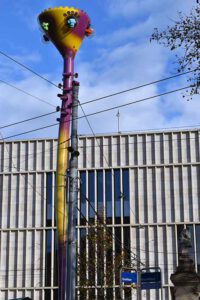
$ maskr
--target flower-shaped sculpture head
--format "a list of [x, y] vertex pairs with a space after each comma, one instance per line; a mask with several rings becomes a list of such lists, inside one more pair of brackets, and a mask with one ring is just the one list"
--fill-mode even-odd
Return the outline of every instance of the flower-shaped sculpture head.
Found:
[[86, 13], [78, 9], [66, 7], [60, 7], [58, 8], [50, 8], [44, 11], [39, 15], [38, 19], [41, 27], [44, 33], [44, 38], [46, 41], [51, 40], [64, 58], [69, 55], [75, 56], [81, 44], [84, 37], [86, 36], [90, 36], [93, 32], [90, 25], [90, 20]]

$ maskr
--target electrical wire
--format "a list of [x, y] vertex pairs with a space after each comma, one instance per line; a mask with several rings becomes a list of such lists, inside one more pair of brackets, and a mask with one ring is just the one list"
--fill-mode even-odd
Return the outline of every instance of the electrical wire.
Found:
[[[94, 136], [95, 138], [96, 136], [92, 127], [82, 107], [81, 105], [81, 107], [82, 111], [85, 117], [89, 127], [91, 131]], [[103, 152], [104, 161], [105, 160], [109, 168], [110, 168], [110, 165], [105, 155], [104, 154]], [[113, 170], [111, 167], [111, 172], [114, 179], [114, 175]], [[134, 212], [132, 210], [130, 206], [130, 209], [133, 215], [135, 216]], [[101, 146], [98, 141], [98, 145], [100, 148], [101, 150]], [[120, 190], [120, 195], [124, 195], [123, 194]]]
[[[177, 254], [177, 251], [173, 252], [159, 251], [153, 250], [155, 251], [146, 250], [141, 248], [135, 247], [131, 247], [131, 249], [132, 249], [145, 252], [148, 253], [166, 254], [175, 255]], [[97, 217], [98, 221], [100, 221], [100, 224], [107, 229], [112, 227], [108, 227], [104, 222], [103, 224], [102, 219], [91, 203], [91, 202], [85, 195], [84, 198], [88, 203], [94, 212]], [[95, 228], [95, 225], [90, 223], [86, 218], [78, 207], [77, 208], [86, 222], [91, 228]], [[192, 251], [189, 252], [192, 254], [196, 253], [195, 249]], [[125, 250], [127, 251], [127, 250], [131, 252], [131, 250], [126, 247], [124, 247]], [[112, 233], [111, 231], [112, 236], [117, 237]], [[122, 244], [120, 240], [118, 238], [118, 242], [120, 242]], [[126, 224], [128, 228], [130, 225]], [[188, 225], [192, 225], [190, 224], [186, 224], [186, 226]], [[135, 252], [134, 254], [133, 252], [134, 256], [136, 256]], [[81, 196], [81, 191], [80, 193], [80, 198]], [[140, 262], [143, 266], [144, 264]], [[121, 228], [121, 226], [117, 227], [120, 228]], [[153, 241], [155, 240], [151, 240], [151, 242]], [[179, 225], [178, 223], [177, 227]], [[195, 225], [197, 224], [192, 224]], [[167, 226], [166, 224], [165, 227]], [[182, 223], [181, 225], [183, 225]], [[123, 246], [121, 247], [123, 248]], [[149, 249], [149, 246], [148, 247]]]
[[[90, 124], [90, 126], [91, 126], [91, 125]], [[46, 127], [45, 126], [45, 128], [46, 128]], [[94, 132], [93, 131], [93, 133], [94, 133]]]
[[[167, 255], [171, 254], [173, 255], [178, 253], [176, 252], [171, 252], [155, 251], [157, 250], [152, 251], [136, 247], [135, 248], [131, 247], [131, 249], [136, 249], [134, 250], [142, 251], [146, 253], [152, 253], [163, 254], [167, 254]], [[113, 227], [111, 226], [108, 227], [105, 223], [102, 223], [102, 219], [98, 214], [97, 212], [92, 205], [90, 200], [85, 196], [84, 199], [87, 201], [94, 212], [98, 219], [101, 223], [107, 229]], [[79, 208], [77, 206], [77, 208], [81, 214], [82, 215], [89, 226], [94, 228], [94, 224], [90, 225], [89, 221], [87, 220]], [[127, 250], [131, 252], [131, 250], [126, 247], [123, 248], [126, 250], [127, 252]], [[196, 252], [195, 251], [194, 249], [194, 251], [190, 251], [191, 254]], [[121, 245], [122, 244], [120, 240], [118, 238], [118, 243], [119, 241]], [[34, 188], [31, 184], [31, 189], [33, 190]], [[111, 233], [113, 237], [117, 237], [115, 235]], [[127, 227], [129, 227], [131, 226], [127, 224]], [[53, 204], [52, 207], [55, 207]], [[177, 224], [180, 225], [184, 225], [182, 224]], [[151, 242], [153, 241], [155, 240], [151, 240]], [[39, 194], [41, 195], [40, 192]], [[192, 224], [187, 224], [190, 225]], [[29, 229], [28, 227], [27, 230]], [[120, 229], [120, 226], [119, 227]]]
[[[173, 139], [174, 138], [168, 139], [164, 139], [149, 141], [145, 140], [134, 142], [127, 141], [126, 143], [115, 143], [110, 145], [108, 144], [101, 144], [100, 147], [105, 148], [103, 147], [118, 146], [122, 146], [140, 144], [144, 144], [160, 143], [182, 141], [193, 140], [197, 140], [198, 142], [198, 136], [194, 137], [190, 137]], [[28, 157], [45, 153], [50, 151], [55, 148], [57, 148], [57, 145], [56, 145], [44, 150], [39, 152], [35, 152], [27, 154], [20, 154], [16, 156], [9, 155], [9, 157], [3, 158], [3, 161], [10, 160], [11, 156], [13, 157], [11, 158], [20, 158], [24, 156], [27, 157], [25, 160], [21, 161], [22, 164], [28, 160]], [[79, 146], [79, 148], [84, 148], [82, 149], [89, 148], [95, 148], [100, 146], [98, 145], [87, 145], [85, 146]], [[200, 124], [198, 124], [196, 125], [176, 127], [176, 128], [180, 128], [187, 127], [185, 128], [191, 127], [195, 127], [200, 126]], [[163, 128], [163, 130], [166, 129], [175, 128], [173, 127], [169, 127], [167, 128]], [[26, 169], [19, 168], [22, 170], [26, 171]], [[194, 129], [198, 131], [197, 133], [199, 133], [199, 129]], [[160, 128], [158, 129], [153, 129], [156, 130], [160, 130]], [[33, 170], [29, 170], [31, 171], [35, 171], [34, 168]], [[184, 130], [184, 133], [187, 133], [187, 131], [185, 132]], [[170, 131], [170, 134], [173, 134], [173, 132], [171, 133]], [[100, 137], [96, 135], [95, 137]], [[3, 166], [1, 165], [0, 165], [1, 168]], [[82, 137], [83, 136], [79, 137], [82, 138]], [[54, 139], [51, 140], [54, 141]], [[10, 143], [10, 141], [7, 142]], [[7, 166], [4, 167], [7, 168]]]
[[[81, 108], [89, 126], [94, 136], [95, 138], [96, 136], [88, 119], [81, 105]], [[114, 107], [115, 108], [109, 108], [111, 109], [100, 111], [102, 112], [109, 111], [107, 110], [115, 109], [121, 107], [123, 107], [131, 104], [129, 103], [127, 104], [126, 104]], [[142, 102], [140, 101], [144, 101], [155, 98], [153, 97], [147, 97], [149, 98], [145, 98], [134, 102], [135, 103]], [[98, 217], [98, 214], [91, 204], [89, 200], [86, 198], [87, 199], [89, 204], [93, 209], [95, 213]], [[93, 102], [99, 100], [104, 99], [103, 97], [101, 98], [99, 98], [91, 102]], [[110, 167], [109, 162], [108, 164], [107, 158], [105, 158], [106, 164], [107, 162], [108, 167]], [[136, 254], [134, 254], [135, 257], [137, 262], [138, 262], [138, 260]], [[178, 89], [172, 92], [183, 90], [182, 89], [182, 88], [180, 89]], [[162, 93], [162, 94], [159, 95], [161, 96], [166, 95], [166, 93]], [[135, 216], [134, 212], [131, 210], [131, 214], [132, 212], [134, 216]], [[167, 92], [168, 95], [171, 92]], [[110, 95], [113, 96], [117, 94], [112, 94], [114, 95]], [[99, 145], [100, 147], [101, 150], [101, 145]], [[139, 260], [140, 264], [142, 263]], [[88, 102], [88, 103], [92, 103], [90, 102], [92, 101]], [[189, 87], [190, 86], [186, 87], [189, 88]], [[115, 238], [116, 240], [116, 235]], [[113, 175], [114, 177], [114, 174]], [[121, 195], [121, 192], [120, 193]]]
[[[127, 103], [120, 105], [116, 106], [106, 109], [92, 113], [86, 115], [85, 113], [83, 116], [77, 118], [75, 119], [80, 119], [85, 118], [91, 116], [92, 116], [103, 113], [113, 110], [117, 108], [119, 108], [131, 105], [145, 101], [151, 100], [155, 98], [170, 94], [183, 90], [187, 89], [187, 88], [191, 87], [191, 85], [186, 87], [185, 87], [162, 93], [160, 94], [145, 98]], [[48, 128], [60, 125], [57, 123], [55, 124], [53, 124], [39, 128], [35, 129], [25, 132], [17, 134], [3, 138], [5, 139], [3, 140], [7, 139], [22, 135], [29, 133], [30, 133]], [[62, 122], [65, 123], [71, 122], [71, 118], [69, 121]], [[0, 140], [1, 142], [1, 138]]]
[[[28, 161], [30, 155], [31, 156], [41, 154], [43, 154], [49, 151], [53, 150], [53, 149], [58, 147], [58, 145], [64, 144], [66, 142], [70, 140], [70, 138], [60, 143], [57, 143], [57, 145], [53, 146], [46, 150], [34, 153], [33, 153], [27, 155], [23, 155], [28, 157], [24, 160], [20, 162], [23, 163], [27, 161]], [[8, 160], [15, 158], [19, 158], [22, 156], [20, 155], [16, 156], [12, 156], [12, 154], [6, 159]], [[20, 170], [16, 170], [19, 172], [22, 171], [26, 171], [28, 170], [20, 168]], [[36, 170], [32, 169], [34, 170], [30, 170], [30, 169], [27, 171], [31, 172], [31, 171], [33, 172]], [[6, 166], [7, 169], [10, 169], [10, 166]], [[4, 167], [4, 173], [6, 169]], [[1, 165], [0, 165], [1, 168], [3, 166]], [[4, 160], [6, 160], [5, 157]], [[66, 148], [61, 148], [64, 149]]]
[[0, 126], [0, 130], [6, 128], [20, 124], [34, 120], [44, 117], [51, 115], [58, 112], [58, 110], [51, 112], [37, 116], [26, 119], [16, 122], [5, 125], [1, 127]]
[[[156, 95], [148, 97], [134, 101], [129, 102], [124, 104], [119, 105], [109, 108], [99, 111], [92, 113], [87, 114], [87, 117], [103, 113], [119, 108], [125, 107], [131, 105], [142, 102], [154, 99], [155, 98], [170, 94], [187, 89], [191, 87], [191, 85], [189, 85], [189, 86], [181, 88], [166, 92]], [[84, 116], [80, 117], [78, 118], [84, 118]]]
[[[112, 228], [110, 231], [110, 227], [106, 226], [106, 225], [103, 221], [102, 223], [102, 218], [100, 217], [98, 213], [95, 209], [91, 203], [91, 202], [84, 194], [84, 198], [88, 203], [94, 212], [95, 216], [96, 214], [97, 219], [103, 227], [107, 230], [114, 241], [118, 243], [118, 246], [120, 243], [120, 247], [125, 250], [126, 250], [127, 254], [128, 254], [128, 253], [133, 255], [133, 257], [132, 258], [137, 261], [138, 261], [137, 259], [137, 255], [130, 250], [125, 244], [123, 245], [121, 241], [116, 235], [112, 233]], [[81, 190], [80, 189], [80, 199], [82, 196]], [[89, 221], [85, 218], [85, 216], [83, 217], [86, 219], [88, 224], [89, 224]], [[144, 266], [144, 265], [140, 260], [140, 264]]]
[[23, 93], [41, 102], [46, 104], [47, 105], [52, 107], [56, 107], [55, 105], [51, 104], [45, 100], [42, 99], [34, 95], [33, 95], [30, 93], [26, 91], [11, 84], [3, 80], [0, 80], [0, 82], [1, 82], [6, 85], [13, 88], [14, 89], [15, 89], [21, 92], [22, 93]]
[[[5, 271], [5, 274], [8, 272], [23, 272], [30, 271], [34, 270], [40, 272], [40, 271], [44, 271], [47, 269], [45, 268], [28, 268], [23, 270], [21, 269], [9, 269], [8, 271], [0, 270], [0, 273], [4, 273]], [[157, 253], [164, 254], [164, 255], [168, 254], [168, 252], [164, 252], [148, 251], [147, 249], [146, 253], [150, 253], [157, 254]], [[166, 265], [170, 266], [176, 266], [176, 262], [177, 264], [176, 260], [174, 263], [169, 263]], [[159, 263], [159, 265], [167, 266], [165, 265], [167, 264], [163, 263]], [[170, 269], [174, 270], [171, 268], [166, 268], [168, 267], [164, 268], [167, 270], [172, 270]], [[173, 252], [174, 256], [175, 255], [179, 254], [177, 252]], [[95, 229], [93, 225], [93, 228], [91, 225], [91, 229]], [[52, 271], [55, 268], [51, 268]], [[1, 276], [6, 276], [6, 275], [0, 275]], [[38, 243], [38, 246], [41, 246], [41, 244], [39, 245]], [[49, 229], [47, 228], [46, 228], [47, 230]], [[16, 254], [12, 255], [15, 256], [15, 255]], [[193, 251], [192, 253], [194, 253]]]
[[[181, 76], [194, 72], [198, 70], [198, 67], [197, 69], [191, 70], [186, 72], [180, 73], [157, 80], [147, 83], [137, 86], [124, 90], [114, 93], [107, 95], [94, 99], [84, 102], [81, 104], [83, 105], [91, 103], [108, 98], [125, 93], [131, 91], [138, 89], [154, 84], [158, 83], [175, 78]], [[60, 89], [60, 87], [51, 81], [37, 73], [28, 67], [18, 61], [2, 51], [0, 51], [0, 54], [3, 55], [9, 59], [13, 61], [27, 70], [31, 72], [40, 78], [46, 81], [51, 84]], [[16, 88], [15, 86], [14, 88]]]
[[44, 77], [30, 68], [18, 61], [4, 52], [0, 50], [0, 54], [3, 56], [4, 56], [10, 60], [14, 62], [22, 67], [35, 75], [40, 78], [44, 80], [50, 84], [56, 87], [57, 88], [59, 88], [58, 85], [57, 85], [48, 79]]
[[[165, 253], [167, 252], [155, 251], [151, 251], [147, 250], [147, 251], [143, 249], [139, 249], [139, 250], [150, 253], [154, 253], [155, 255], [155, 253], [166, 254], [177, 254], [177, 252], [169, 252]], [[86, 196], [86, 199], [97, 215], [98, 217], [98, 214], [94, 208], [91, 204], [91, 203], [87, 198]], [[43, 269], [38, 269], [38, 268], [35, 270], [41, 270]], [[89, 225], [89, 222], [87, 220], [86, 218], [86, 220]], [[21, 270], [22, 272], [26, 272], [23, 270]], [[104, 223], [103, 225], [105, 225], [107, 229], [107, 227]], [[169, 270], [169, 268], [165, 268], [168, 270]], [[20, 270], [17, 270], [16, 268], [16, 271], [20, 271]], [[81, 210], [79, 209], [78, 209], [79, 211]], [[137, 247], [136, 251], [138, 249]], [[173, 265], [175, 264], [170, 264]], [[160, 263], [159, 265], [161, 265]], [[11, 271], [10, 269], [9, 271]], [[2, 272], [1, 270], [0, 272]], [[33, 186], [32, 187], [33, 189]], [[85, 216], [84, 217], [85, 219]], [[113, 234], [112, 235], [113, 237]], [[121, 241], [120, 242], [121, 244]], [[130, 252], [130, 249], [129, 250]], [[31, 270], [32, 272], [32, 269]]]
[[[81, 108], [84, 115], [84, 117], [85, 117], [89, 127], [95, 137], [95, 134], [93, 129], [88, 119], [86, 114], [85, 113], [83, 107], [82, 109], [82, 105]], [[91, 204], [88, 198], [86, 197], [85, 197], [91, 207], [94, 211], [98, 219], [101, 220], [101, 218], [99, 218], [98, 214], [94, 208]], [[103, 153], [104, 159], [105, 159], [108, 166], [109, 168], [109, 164], [107, 160], [107, 159]], [[134, 259], [138, 261], [137, 258], [137, 257], [134, 253], [133, 256], [134, 254]], [[144, 265], [143, 263], [139, 261], [140, 264]], [[122, 244], [120, 240], [120, 244], [122, 247]], [[115, 235], [115, 241], [117, 237]], [[131, 252], [129, 248], [130, 254]], [[127, 251], [127, 248], [126, 249]]]
[[[129, 102], [121, 105], [116, 106], [102, 110], [87, 114], [87, 116], [84, 112], [84, 115], [77, 118], [78, 119], [80, 119], [92, 116], [103, 113], [113, 110], [117, 108], [125, 107], [131, 105], [142, 102], [150, 100], [166, 95], [170, 94], [187, 89], [191, 87], [191, 85], [185, 87], [173, 90], [156, 95], [144, 98], [134, 101]], [[70, 120], [66, 122], [71, 122], [71, 120]]]
[[[48, 269], [46, 268], [28, 268], [23, 270], [21, 269], [9, 269], [8, 272], [19, 272], [34, 271], [38, 271], [38, 272], [42, 271], [46, 271]], [[169, 266], [173, 266], [177, 263], [175, 262], [173, 263], [168, 264]], [[4, 273], [6, 274], [7, 271], [1, 270], [0, 269], [0, 274], [2, 271], [2, 273], [6, 272]], [[167, 270], [173, 270], [173, 268], [164, 268]], [[167, 264], [162, 263], [164, 264], [160, 263], [159, 265], [167, 266], [165, 265]], [[3, 276], [1, 277], [5, 276], [4, 277], [7, 276], [7, 275], [1, 275], [0, 276]], [[50, 270], [54, 270], [54, 268], [50, 268]], [[29, 275], [31, 275], [35, 274], [33, 273], [31, 274]], [[167, 252], [163, 253], [166, 254], [166, 253]], [[157, 265], [156, 267], [158, 267]]]
[[[95, 138], [96, 136], [93, 129], [92, 128], [92, 127], [87, 117], [90, 115], [86, 115], [81, 105], [81, 108], [84, 114], [84, 116], [86, 119], [91, 131]], [[123, 105], [117, 106], [114, 108], [109, 108], [111, 109], [100, 111], [102, 112], [109, 111], [107, 110], [115, 109], [121, 107], [123, 107], [134, 103], [132, 102], [130, 103], [128, 103]], [[110, 165], [107, 159], [104, 154], [103, 152], [103, 154], [104, 158], [109, 168], [111, 168], [112, 175], [114, 177], [113, 169], [110, 166]], [[135, 103], [142, 102], [140, 101], [144, 101], [155, 98], [153, 97], [149, 97], [147, 98], [141, 99], [134, 102]], [[180, 88], [182, 89], [177, 89], [173, 91], [173, 92], [177, 91], [176, 92], [186, 88]], [[131, 212], [135, 217], [135, 214], [131, 208], [130, 206], [130, 210]], [[162, 94], [159, 95], [161, 96], [166, 95], [166, 93], [162, 93]], [[98, 145], [101, 150], [101, 146], [98, 141]], [[123, 195], [123, 194], [120, 190], [120, 195], [124, 196]], [[167, 94], [171, 93], [172, 91], [171, 92], [167, 92]]]
[[[197, 69], [191, 70], [186, 72], [178, 73], [174, 75], [164, 78], [147, 83], [134, 87], [131, 88], [107, 95], [91, 100], [82, 103], [82, 105], [88, 104], [93, 102], [101, 100], [121, 94], [134, 90], [148, 86], [154, 84], [169, 80], [174, 78], [189, 74], [198, 70], [198, 67]], [[0, 54], [6, 57], [22, 67], [34, 74], [40, 78], [46, 81], [52, 85], [58, 88], [60, 88], [60, 87], [51, 81], [46, 78], [42, 76], [38, 73], [34, 71], [30, 68], [13, 58], [4, 52], [0, 50]]]
[[50, 124], [52, 125], [48, 125], [43, 127], [38, 128], [23, 132], [9, 136], [5, 137], [2, 139], [0, 139], [0, 141], [3, 141], [8, 139], [11, 138], [19, 136], [30, 133], [38, 131], [52, 127], [60, 125], [58, 124]]
[[[36, 193], [39, 195], [46, 201], [46, 199], [41, 193], [36, 190], [38, 189], [34, 189], [36, 188], [27, 180], [28, 185], [31, 187], [35, 194]], [[63, 212], [57, 209], [56, 206], [52, 205], [50, 206], [54, 207], [55, 210], [63, 214]], [[17, 170], [18, 170], [14, 163], [12, 159], [11, 158], [12, 166]], [[61, 144], [62, 144], [70, 140], [70, 138], [60, 143]], [[4, 140], [4, 138], [1, 132], [0, 133], [0, 134], [3, 140]], [[26, 176], [23, 174], [21, 174], [25, 179], [26, 181]], [[9, 149], [8, 151], [7, 146], [6, 148], [8, 153], [9, 153]]]
[[[46, 127], [46, 126], [44, 128], [47, 128], [53, 125], [52, 125]], [[125, 105], [130, 105], [130, 104], [126, 104], [122, 106], [125, 106]], [[111, 109], [115, 109], [116, 107]], [[139, 102], [142, 100], [139, 100]], [[104, 111], [101, 111], [101, 112], [104, 112]], [[58, 124], [55, 124], [54, 126]], [[37, 130], [40, 130], [40, 129], [37, 129]], [[86, 116], [84, 116], [85, 118]], [[32, 130], [31, 132], [33, 132]], [[25, 133], [23, 133], [24, 135]], [[178, 91], [178, 90], [175, 90]], [[147, 99], [144, 99], [147, 100]], [[188, 88], [188, 87], [187, 87]], [[179, 90], [180, 90], [180, 89]], [[158, 96], [157, 97], [158, 97]], [[100, 100], [100, 99], [99, 99]], [[97, 100], [96, 100], [97, 101]], [[144, 100], [143, 100], [144, 101]], [[137, 101], [138, 102], [138, 101]], [[136, 102], [135, 102], [136, 103]], [[120, 106], [121, 107], [121, 106]], [[118, 107], [117, 107], [118, 108]], [[110, 110], [110, 109], [109, 109]], [[100, 113], [100, 112], [99, 112]], [[42, 128], [43, 129], [43, 128]], [[35, 131], [35, 130], [34, 130]], [[28, 132], [27, 133], [28, 133]]]
[[[93, 225], [92, 227], [89, 223], [89, 222], [85, 217], [81, 211], [78, 207], [77, 205], [76, 207], [78, 211], [79, 211], [81, 215], [85, 220], [89, 226], [90, 229], [93, 229], [93, 231], [96, 235], [96, 229], [95, 229]], [[95, 283], [94, 285], [96, 289], [98, 288]], [[81, 254], [79, 253], [78, 253], [79, 255]], [[78, 287], [81, 288], [81, 286]]]
[[[131, 247], [132, 250], [140, 252], [140, 251], [144, 252], [148, 254], [148, 253], [161, 254], [173, 255], [177, 255], [179, 253], [176, 251], [172, 252], [164, 251], [149, 250], [137, 247]], [[91, 225], [84, 215], [83, 214], [79, 208], [77, 208], [88, 225], [88, 227], [81, 227], [81, 229], [92, 228], [96, 229], [95, 228], [95, 224]], [[109, 228], [113, 227], [111, 226], [108, 227], [105, 223], [101, 223], [101, 225], [105, 225], [106, 229]], [[192, 252], [192, 250], [190, 250], [190, 254], [194, 254], [196, 253], [195, 248]], [[130, 227], [130, 225], [126, 224], [127, 227]], [[121, 228], [121, 226], [120, 226], [116, 228]], [[132, 252], [131, 251], [130, 248], [128, 251]], [[160, 224], [159, 226], [164, 226]], [[167, 225], [163, 225], [166, 227], [167, 227]], [[192, 225], [190, 224], [185, 224], [188, 225]], [[86, 199], [88, 202], [88, 203], [90, 202]], [[94, 209], [94, 208], [92, 209], [96, 212]], [[120, 240], [119, 240], [121, 244], [122, 244]], [[151, 240], [151, 242], [153, 241], [155, 240]], [[179, 225], [180, 224], [176, 225], [179, 226]], [[113, 236], [115, 235], [113, 234], [112, 234]], [[126, 247], [125, 250], [127, 250]], [[198, 224], [193, 224], [196, 225]], [[181, 225], [183, 225], [182, 223]], [[156, 225], [155, 226], [156, 228]], [[158, 247], [158, 244], [157, 245]], [[149, 249], [149, 246], [148, 247]], [[134, 254], [135, 256], [135, 253]]]
[[[95, 137], [95, 135], [94, 131], [88, 119], [86, 114], [85, 114], [84, 110], [80, 104], [80, 106], [84, 115], [84, 117], [85, 117], [89, 127]], [[94, 211], [97, 216], [98, 219], [100, 219], [98, 215], [98, 214], [94, 208], [91, 204], [89, 200], [87, 199], [89, 198], [86, 198], [89, 204]], [[104, 159], [105, 159], [108, 166], [109, 166], [109, 164], [107, 160], [107, 159], [103, 153]], [[133, 256], [134, 254], [134, 259], [138, 261], [137, 258], [137, 257], [134, 253]], [[139, 261], [140, 264], [144, 265], [143, 263]], [[122, 244], [120, 240], [120, 244], [122, 247]], [[115, 239], [116, 241], [116, 237], [115, 235]], [[131, 252], [129, 248], [130, 254]], [[126, 250], [128, 249], [126, 248], [125, 248]]]
[[194, 72], [198, 70], [199, 69], [194, 69], [196, 70], [188, 71], [183, 73], [179, 73], [169, 77], [164, 78], [159, 80], [153, 81], [149, 83], [144, 84], [134, 87], [124, 90], [114, 93], [107, 95], [94, 99], [84, 102], [81, 104], [84, 105], [89, 104], [94, 102], [108, 98], [125, 93], [131, 91], [135, 90], [152, 85], [153, 84], [159, 83], [171, 79], [188, 74], [192, 72]]
[[[104, 147], [121, 146], [131, 145], [141, 144], [145, 144], [143, 145], [150, 143], [158, 143], [171, 142], [182, 141], [193, 140], [197, 140], [198, 142], [198, 135], [197, 137], [193, 137], [173, 139], [153, 140], [155, 141], [138, 141], [134, 143], [134, 142], [121, 143], [117, 143], [109, 145], [110, 144], [102, 145], [101, 143], [100, 147]], [[79, 146], [79, 148], [84, 148], [82, 149], [89, 148], [97, 148], [100, 146], [96, 145], [87, 145], [85, 146]], [[198, 131], [199, 134], [199, 129], [197, 129]], [[100, 136], [95, 136], [98, 137]]]

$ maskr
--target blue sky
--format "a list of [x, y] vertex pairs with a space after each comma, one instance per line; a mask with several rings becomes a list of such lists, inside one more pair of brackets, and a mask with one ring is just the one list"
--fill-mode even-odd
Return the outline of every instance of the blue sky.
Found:
[[[155, 43], [150, 43], [150, 36], [156, 26], [163, 29], [177, 18], [177, 12], [182, 11], [187, 13], [196, 2], [195, 0], [98, 0], [51, 1], [27, 0], [1, 0], [0, 5], [0, 50], [15, 58], [55, 83], [61, 82], [62, 74], [62, 58], [53, 45], [43, 43], [37, 21], [37, 15], [45, 8], [56, 6], [72, 6], [80, 8], [86, 11], [90, 17], [95, 33], [92, 38], [85, 39], [76, 57], [75, 66], [81, 84], [80, 95], [80, 101], [83, 102], [118, 91], [169, 76], [175, 73], [175, 56], [169, 50]], [[185, 126], [199, 123], [199, 104], [195, 96], [192, 101], [187, 101], [182, 98], [181, 93], [177, 93], [120, 109], [120, 131], [141, 130], [177, 126]], [[0, 127], [6, 124], [34, 116], [50, 112], [53, 108], [18, 92], [0, 82]], [[0, 80], [4, 80], [55, 105], [60, 105], [59, 100], [56, 96], [58, 92], [56, 88], [0, 55]], [[179, 79], [168, 81], [163, 84], [152, 85], [142, 89], [88, 105], [83, 106], [86, 114], [167, 91], [187, 85], [186, 77], [180, 77]], [[88, 118], [95, 133], [117, 132], [117, 109], [106, 113]], [[39, 120], [1, 130], [4, 137], [43, 126], [56, 123], [56, 114]], [[18, 138], [51, 137], [57, 137], [58, 126], [44, 130], [23, 136]], [[87, 134], [91, 133], [86, 121], [81, 119], [79, 123], [79, 134]]]

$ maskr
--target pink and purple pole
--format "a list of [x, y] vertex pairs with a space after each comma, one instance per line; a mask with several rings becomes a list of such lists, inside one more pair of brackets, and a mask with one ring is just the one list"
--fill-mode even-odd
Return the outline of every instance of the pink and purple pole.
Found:
[[74, 66], [74, 58], [85, 36], [91, 35], [92, 31], [89, 18], [86, 13], [78, 9], [66, 7], [61, 7], [57, 8], [49, 8], [41, 13], [38, 18], [44, 33], [45, 42], [49, 40], [54, 44], [61, 54], [64, 60], [63, 85], [63, 93], [58, 95], [62, 101], [60, 118], [58, 142], [57, 159], [56, 186], [56, 213], [57, 231], [58, 253], [58, 274], [59, 296], [59, 300], [64, 300], [68, 299], [66, 288], [66, 277], [71, 275], [66, 273], [67, 268], [66, 267], [67, 263], [66, 259], [67, 255], [68, 225], [68, 194], [66, 182], [66, 174], [68, 167], [68, 153], [71, 117], [71, 110], [73, 99]]

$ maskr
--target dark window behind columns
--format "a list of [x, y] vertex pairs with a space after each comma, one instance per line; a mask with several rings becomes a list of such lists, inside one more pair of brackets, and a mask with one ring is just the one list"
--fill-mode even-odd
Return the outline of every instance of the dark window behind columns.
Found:
[[102, 215], [103, 213], [103, 171], [97, 171], [97, 200], [98, 214]]
[[108, 224], [112, 224], [112, 175], [111, 170], [106, 170], [105, 173], [105, 188], [106, 204], [106, 221]]
[[94, 222], [95, 212], [94, 213], [95, 205], [95, 186], [94, 175], [94, 171], [89, 171], [88, 174], [88, 197], [91, 205], [89, 205], [89, 221], [93, 223]]
[[128, 224], [130, 223], [130, 204], [129, 187], [129, 171], [128, 169], [124, 169], [122, 170], [123, 184], [123, 196], [122, 194], [123, 200], [123, 223]]
[[52, 184], [53, 180], [52, 179], [52, 173], [47, 173], [46, 176], [46, 225], [47, 227], [51, 227], [52, 225], [52, 195], [53, 197], [52, 192]]
[[120, 170], [118, 169], [116, 170], [114, 170], [114, 199], [115, 215], [115, 224], [120, 224], [121, 222], [121, 197], [120, 182]]
[[80, 188], [80, 208], [81, 212], [80, 219], [80, 223], [81, 225], [85, 225], [86, 223], [86, 219], [85, 221], [86, 215], [86, 173], [85, 171], [81, 171], [80, 174], [80, 183], [81, 181]]

